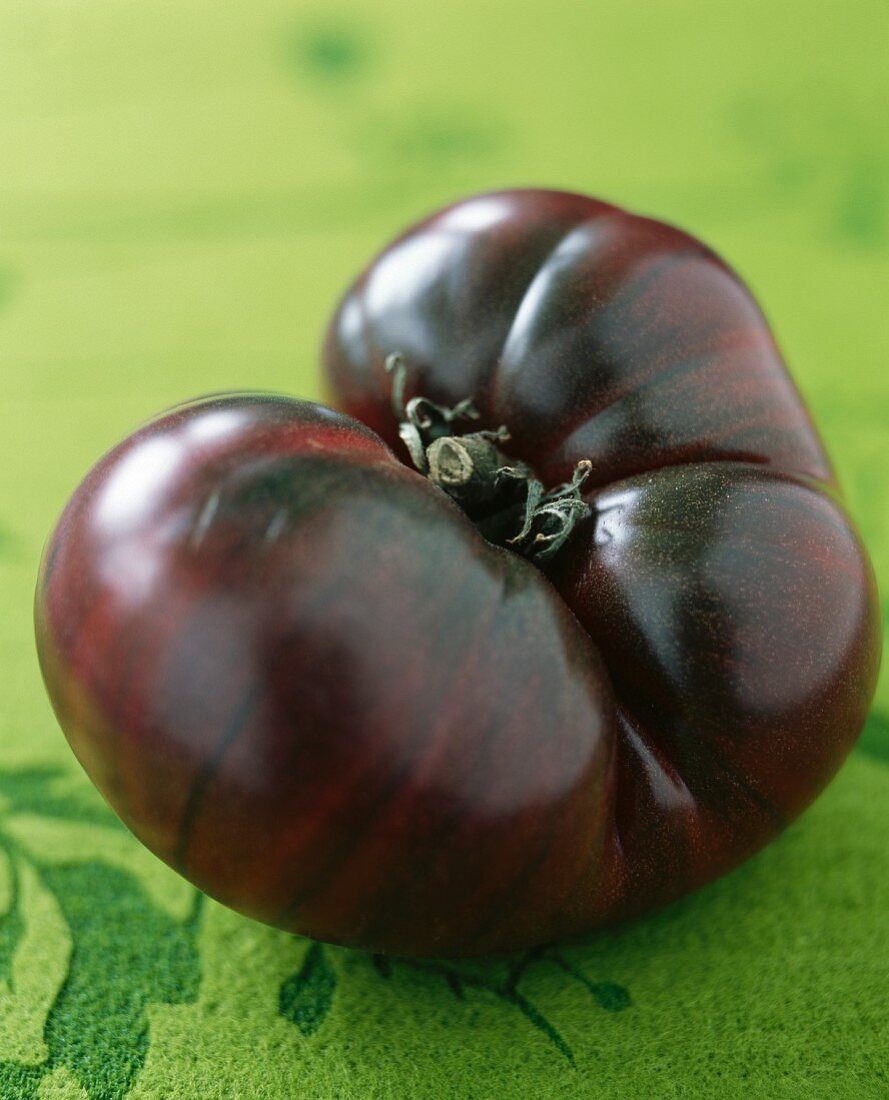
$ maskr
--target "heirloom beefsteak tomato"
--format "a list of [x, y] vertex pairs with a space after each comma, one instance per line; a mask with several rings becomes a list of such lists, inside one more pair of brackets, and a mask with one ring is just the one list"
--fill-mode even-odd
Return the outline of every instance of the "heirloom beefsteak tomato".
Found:
[[364, 271], [342, 301], [327, 335], [325, 358], [337, 411], [283, 397], [242, 393], [198, 400], [159, 417], [106, 455], [76, 490], [46, 548], [36, 599], [38, 648], [52, 703], [78, 758], [118, 814], [151, 849], [209, 893], [257, 918], [326, 940], [406, 955], [471, 955], [575, 936], [677, 898], [749, 857], [807, 805], [835, 773], [863, 725], [878, 669], [880, 639], [874, 578], [823, 449], [760, 312], [732, 270], [682, 231], [582, 196], [544, 190], [481, 195], [446, 209], [406, 232]]

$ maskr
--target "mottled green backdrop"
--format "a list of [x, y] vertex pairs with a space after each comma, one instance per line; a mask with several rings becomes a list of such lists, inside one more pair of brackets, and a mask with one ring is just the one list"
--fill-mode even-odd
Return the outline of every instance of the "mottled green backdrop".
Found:
[[474, 966], [410, 965], [311, 944], [248, 922], [199, 897], [120, 828], [73, 763], [42, 692], [31, 640], [30, 598], [41, 542], [59, 508], [90, 462], [154, 410], [203, 391], [254, 386], [317, 396], [318, 338], [338, 291], [366, 257], [405, 222], [470, 190], [538, 183], [590, 191], [689, 227], [729, 256], [761, 298], [820, 422], [889, 593], [889, 266], [889, 11], [884, 0], [730, 0], [368, 1], [362, 4], [264, 0], [0, 0], [0, 1098], [385, 1098], [886, 1097], [889, 1093], [887, 797], [889, 793], [889, 679], [884, 677], [866, 737], [826, 796], [781, 841], [731, 877], [655, 918], [579, 947]]

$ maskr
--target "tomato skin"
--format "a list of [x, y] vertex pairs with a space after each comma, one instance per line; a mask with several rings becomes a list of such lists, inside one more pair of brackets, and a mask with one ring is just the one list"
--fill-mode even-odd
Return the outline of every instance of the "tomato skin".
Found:
[[625, 480], [591, 495], [594, 517], [580, 524], [549, 570], [552, 581], [588, 631], [605, 663], [617, 700], [618, 773], [603, 919], [614, 921], [675, 899], [730, 869], [764, 845], [804, 809], [834, 776], [859, 735], [875, 688], [881, 641], [876, 585], [864, 549], [836, 500], [813, 484], [755, 464], [705, 463], [671, 467]]
[[[198, 400], [160, 416], [117, 446], [82, 480], [45, 548], [34, 609], [41, 667], [58, 719], [83, 767], [127, 825], [153, 851], [211, 895], [252, 917], [328, 941], [407, 956], [477, 955], [573, 937], [661, 906], [731, 869], [771, 840], [829, 782], [859, 734], [875, 687], [881, 640], [876, 587], [867, 555], [844, 509], [830, 464], [757, 306], [729, 267], [684, 232], [579, 195], [523, 190], [467, 199], [409, 230], [361, 275], [339, 306], [324, 344], [328, 380], [343, 413], [277, 395], [233, 394]], [[530, 465], [548, 487], [567, 479], [583, 458], [593, 463], [582, 492], [590, 510], [554, 556], [538, 566], [489, 543], [444, 491], [411, 468], [398, 432], [385, 358], [404, 356], [410, 391], [450, 407], [471, 395], [482, 416], [471, 428], [509, 427], [509, 456]]]
[[470, 395], [481, 412], [483, 427], [509, 426], [513, 455], [532, 464], [547, 484], [566, 480], [577, 461], [586, 457], [594, 463], [589, 487], [667, 465], [728, 460], [761, 463], [834, 484], [832, 469], [760, 310], [737, 276], [710, 249], [679, 229], [582, 196], [550, 191], [520, 190], [477, 196], [438, 212], [398, 238], [362, 272], [339, 305], [327, 334], [323, 355], [335, 403], [396, 446], [384, 359], [395, 350], [410, 364], [412, 391], [449, 406]]
[[620, 920], [673, 899], [732, 868], [769, 841], [815, 797], [840, 766], [862, 728], [875, 687], [881, 644], [877, 593], [871, 565], [843, 505], [829, 460], [759, 308], [736, 274], [711, 250], [681, 230], [582, 196], [539, 189], [478, 195], [436, 213], [405, 232], [361, 273], [335, 312], [323, 348], [334, 403], [370, 425], [398, 449], [383, 361], [396, 351], [411, 365], [411, 391], [447, 405], [472, 395], [486, 429], [508, 426], [510, 454], [531, 464], [547, 485], [566, 480], [582, 458], [593, 463], [583, 494], [592, 510], [552, 561], [541, 567], [598, 646], [614, 688], [618, 736], [615, 799], [597, 899], [587, 899], [592, 923]]
[[285, 398], [235, 395], [192, 403], [147, 425], [104, 458], [77, 489], [46, 549], [37, 592], [37, 634], [43, 672], [58, 718], [84, 768], [124, 821], [153, 851], [209, 893], [251, 916], [324, 939], [408, 955], [480, 953], [577, 933], [585, 926], [575, 888], [600, 866], [613, 779], [614, 709], [606, 676], [591, 643], [550, 585], [521, 557], [488, 545], [445, 494], [401, 464], [369, 430], [339, 413]]

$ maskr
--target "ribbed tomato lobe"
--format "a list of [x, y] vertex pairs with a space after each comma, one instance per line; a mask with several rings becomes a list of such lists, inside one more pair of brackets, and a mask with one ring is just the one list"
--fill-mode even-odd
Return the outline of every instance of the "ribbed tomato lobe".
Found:
[[571, 934], [585, 926], [576, 884], [597, 873], [611, 795], [614, 709], [607, 680], [592, 644], [537, 569], [484, 541], [458, 508], [426, 479], [406, 469], [370, 431], [345, 416], [286, 398], [236, 395], [191, 404], [154, 421], [103, 459], [76, 492], [47, 549], [37, 597], [38, 640], [49, 693], [73, 748], [112, 806], [149, 847], [211, 894], [252, 916], [330, 940], [407, 954], [478, 953]]
[[542, 189], [477, 195], [433, 214], [403, 233], [368, 265], [346, 292], [329, 326], [323, 352], [334, 401], [364, 419], [397, 449], [386, 357], [400, 356], [410, 371], [405, 399], [418, 396], [449, 406], [471, 397], [480, 414], [472, 430], [509, 430], [501, 447], [549, 489], [589, 463], [581, 493], [592, 514], [578, 520], [552, 559], [536, 559], [599, 649], [616, 693], [617, 768], [610, 826], [600, 872], [581, 902], [591, 926], [642, 912], [688, 891], [743, 861], [805, 807], [836, 772], [861, 729], [874, 689], [881, 645], [879, 606], [870, 563], [840, 498], [831, 465], [761, 311], [738, 275], [705, 245], [674, 227], [586, 198]]
[[811, 484], [755, 465], [717, 463], [672, 467], [619, 483], [592, 496], [593, 517], [579, 524], [548, 574], [599, 648], [615, 687], [619, 711], [617, 828], [621, 838], [621, 866], [615, 868], [615, 916], [673, 899], [710, 879], [767, 842], [825, 786], [848, 753], [865, 720], [878, 669], [879, 637], [874, 579], [864, 550], [838, 503]]
[[509, 427], [513, 456], [529, 462], [547, 485], [568, 479], [578, 460], [591, 459], [598, 485], [663, 465], [726, 459], [763, 463], [828, 482], [833, 480], [830, 464], [758, 306], [736, 274], [706, 246], [679, 229], [582, 196], [543, 190], [516, 190], [477, 196], [433, 214], [399, 237], [363, 271], [341, 301], [328, 330], [323, 353], [336, 402], [395, 446], [385, 356], [399, 352], [412, 369], [412, 391], [449, 406], [471, 396], [482, 414], [480, 427]]

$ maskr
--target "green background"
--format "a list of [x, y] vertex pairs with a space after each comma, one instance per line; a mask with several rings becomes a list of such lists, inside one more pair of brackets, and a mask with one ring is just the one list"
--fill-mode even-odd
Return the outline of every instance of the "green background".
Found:
[[889, 793], [889, 681], [884, 675], [865, 737], [830, 790], [776, 845], [723, 881], [653, 918], [580, 946], [476, 965], [414, 965], [316, 945], [261, 927], [204, 900], [129, 838], [79, 772], [46, 704], [33, 651], [30, 601], [40, 545], [65, 499], [95, 457], [156, 410], [199, 392], [252, 386], [318, 396], [318, 338], [339, 291], [370, 254], [409, 220], [470, 191], [515, 184], [582, 189], [688, 227], [729, 257], [762, 300], [823, 431], [887, 592], [889, 588], [889, 327], [886, 312], [889, 241], [889, 10], [883, 0], [660, 3], [370, 0], [359, 7], [264, 0], [0, 0], [0, 1092], [2, 1098], [376, 1097], [873, 1097], [889, 1095], [887, 800]]

